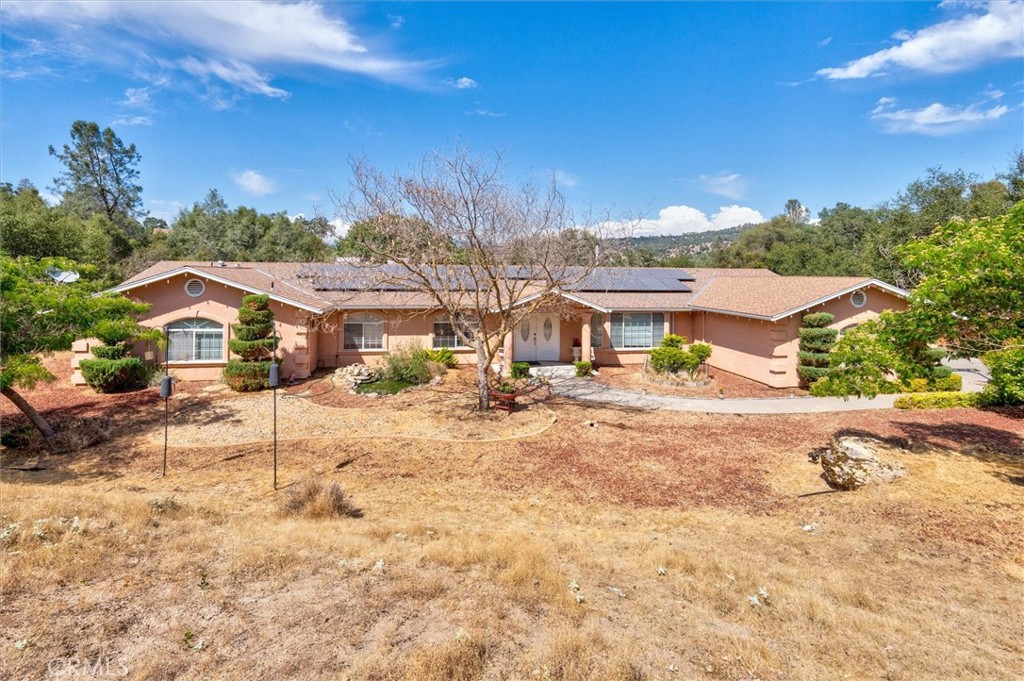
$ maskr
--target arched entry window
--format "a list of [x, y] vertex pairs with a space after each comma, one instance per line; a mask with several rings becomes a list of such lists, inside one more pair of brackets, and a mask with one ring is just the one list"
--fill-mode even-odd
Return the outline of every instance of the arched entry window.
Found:
[[175, 321], [167, 326], [167, 338], [168, 344], [167, 353], [169, 362], [210, 361], [222, 361], [224, 357], [224, 326], [212, 320], [198, 318]]

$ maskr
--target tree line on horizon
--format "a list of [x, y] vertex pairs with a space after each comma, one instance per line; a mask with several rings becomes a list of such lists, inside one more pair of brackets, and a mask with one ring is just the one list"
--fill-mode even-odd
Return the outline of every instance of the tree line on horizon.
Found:
[[[61, 199], [51, 207], [30, 180], [0, 184], [1, 255], [9, 257], [65, 258], [92, 266], [112, 285], [161, 260], [331, 261], [337, 256], [359, 257], [365, 252], [360, 243], [373, 236], [373, 225], [354, 224], [343, 238], [330, 245], [334, 227], [324, 217], [289, 217], [284, 211], [267, 214], [245, 206], [230, 208], [216, 189], [178, 214], [170, 224], [143, 211], [138, 166], [141, 157], [133, 144], [125, 145], [110, 128], [101, 130], [95, 122], [77, 121], [71, 126], [71, 143], [48, 151], [65, 166], [51, 187]], [[930, 236], [937, 226], [956, 220], [1002, 216], [1024, 198], [1024, 152], [1019, 148], [1012, 152], [1008, 169], [988, 180], [962, 170], [946, 171], [934, 166], [882, 204], [868, 209], [841, 202], [820, 212], [815, 223], [797, 199], [788, 201], [782, 213], [763, 223], [745, 227], [729, 242], [718, 240], [693, 250], [693, 235], [678, 239], [680, 246], [670, 237], [634, 240], [617, 249], [615, 264], [637, 266], [767, 268], [781, 275], [872, 276], [906, 288], [915, 284], [915, 272], [907, 270], [897, 252], [902, 245]]]

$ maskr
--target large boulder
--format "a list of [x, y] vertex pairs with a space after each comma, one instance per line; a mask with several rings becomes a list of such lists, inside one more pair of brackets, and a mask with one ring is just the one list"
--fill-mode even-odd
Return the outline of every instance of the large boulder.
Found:
[[822, 477], [829, 486], [838, 490], [855, 490], [873, 482], [891, 482], [905, 475], [906, 471], [902, 464], [895, 460], [882, 461], [879, 455], [888, 449], [885, 443], [867, 438], [848, 436], [838, 436], [833, 438], [828, 448], [819, 454], [823, 472]]

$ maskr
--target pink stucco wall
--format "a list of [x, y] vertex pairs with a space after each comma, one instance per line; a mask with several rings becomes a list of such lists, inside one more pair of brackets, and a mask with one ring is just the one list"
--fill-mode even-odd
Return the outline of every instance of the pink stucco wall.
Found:
[[[698, 312], [666, 313], [665, 332], [684, 336], [690, 341], [711, 342], [714, 348], [709, 365], [779, 388], [794, 387], [800, 384], [796, 373], [799, 325], [803, 312], [775, 323], [735, 316]], [[271, 300], [280, 339], [283, 376], [303, 379], [319, 368], [331, 368], [356, 363], [377, 364], [388, 351], [407, 343], [432, 348], [434, 320], [441, 318], [437, 312], [382, 310], [372, 312], [384, 317], [384, 347], [379, 350], [347, 350], [343, 348], [344, 312], [333, 312], [325, 318], [313, 318], [308, 312]], [[158, 328], [177, 320], [200, 317], [224, 324], [224, 358], [228, 357], [227, 345], [244, 290], [207, 280], [203, 295], [193, 298], [185, 294], [184, 283], [194, 275], [179, 275], [132, 290], [131, 297], [153, 305], [141, 323]], [[808, 310], [830, 312], [836, 316], [833, 326], [840, 329], [874, 318], [884, 309], [906, 309], [905, 300], [872, 287], [867, 291], [867, 304], [855, 309], [848, 294]], [[609, 347], [611, 314], [603, 314], [602, 346], [593, 349], [593, 360], [598, 365], [641, 365], [647, 357], [647, 350], [616, 350]], [[572, 361], [572, 339], [583, 338], [583, 322], [592, 312], [581, 308], [560, 319], [559, 361]], [[219, 380], [226, 361], [171, 363], [171, 371], [181, 380]], [[89, 339], [75, 342], [73, 364], [76, 369], [73, 380], [82, 382], [77, 362], [91, 355]], [[455, 352], [461, 364], [474, 364], [476, 359], [473, 349], [460, 349]]]
[[[129, 297], [151, 304], [151, 308], [140, 321], [143, 325], [159, 328], [176, 321], [198, 317], [214, 321], [224, 326], [223, 352], [224, 360], [207, 362], [170, 362], [170, 372], [180, 380], [219, 380], [229, 354], [227, 344], [232, 335], [231, 324], [238, 322], [237, 310], [246, 291], [199, 277], [182, 274], [132, 290]], [[275, 324], [280, 337], [279, 352], [282, 359], [282, 373], [284, 377], [301, 379], [307, 377], [311, 370], [310, 361], [316, 351], [316, 337], [308, 333], [307, 323], [308, 313], [272, 300], [269, 307], [274, 312]], [[202, 295], [194, 298], [184, 294], [185, 281], [192, 278], [203, 279], [206, 287]], [[81, 352], [76, 348], [76, 359], [88, 355], [88, 348], [80, 344]], [[163, 352], [158, 352], [157, 360], [163, 362]]]

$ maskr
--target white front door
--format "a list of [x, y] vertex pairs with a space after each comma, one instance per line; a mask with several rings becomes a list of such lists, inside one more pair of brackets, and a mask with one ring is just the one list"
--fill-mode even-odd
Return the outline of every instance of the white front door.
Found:
[[539, 313], [531, 316], [523, 320], [515, 335], [514, 343], [514, 361], [526, 361], [530, 362], [541, 361], [558, 361], [560, 356], [559, 335], [559, 319], [557, 315], [548, 313]]

